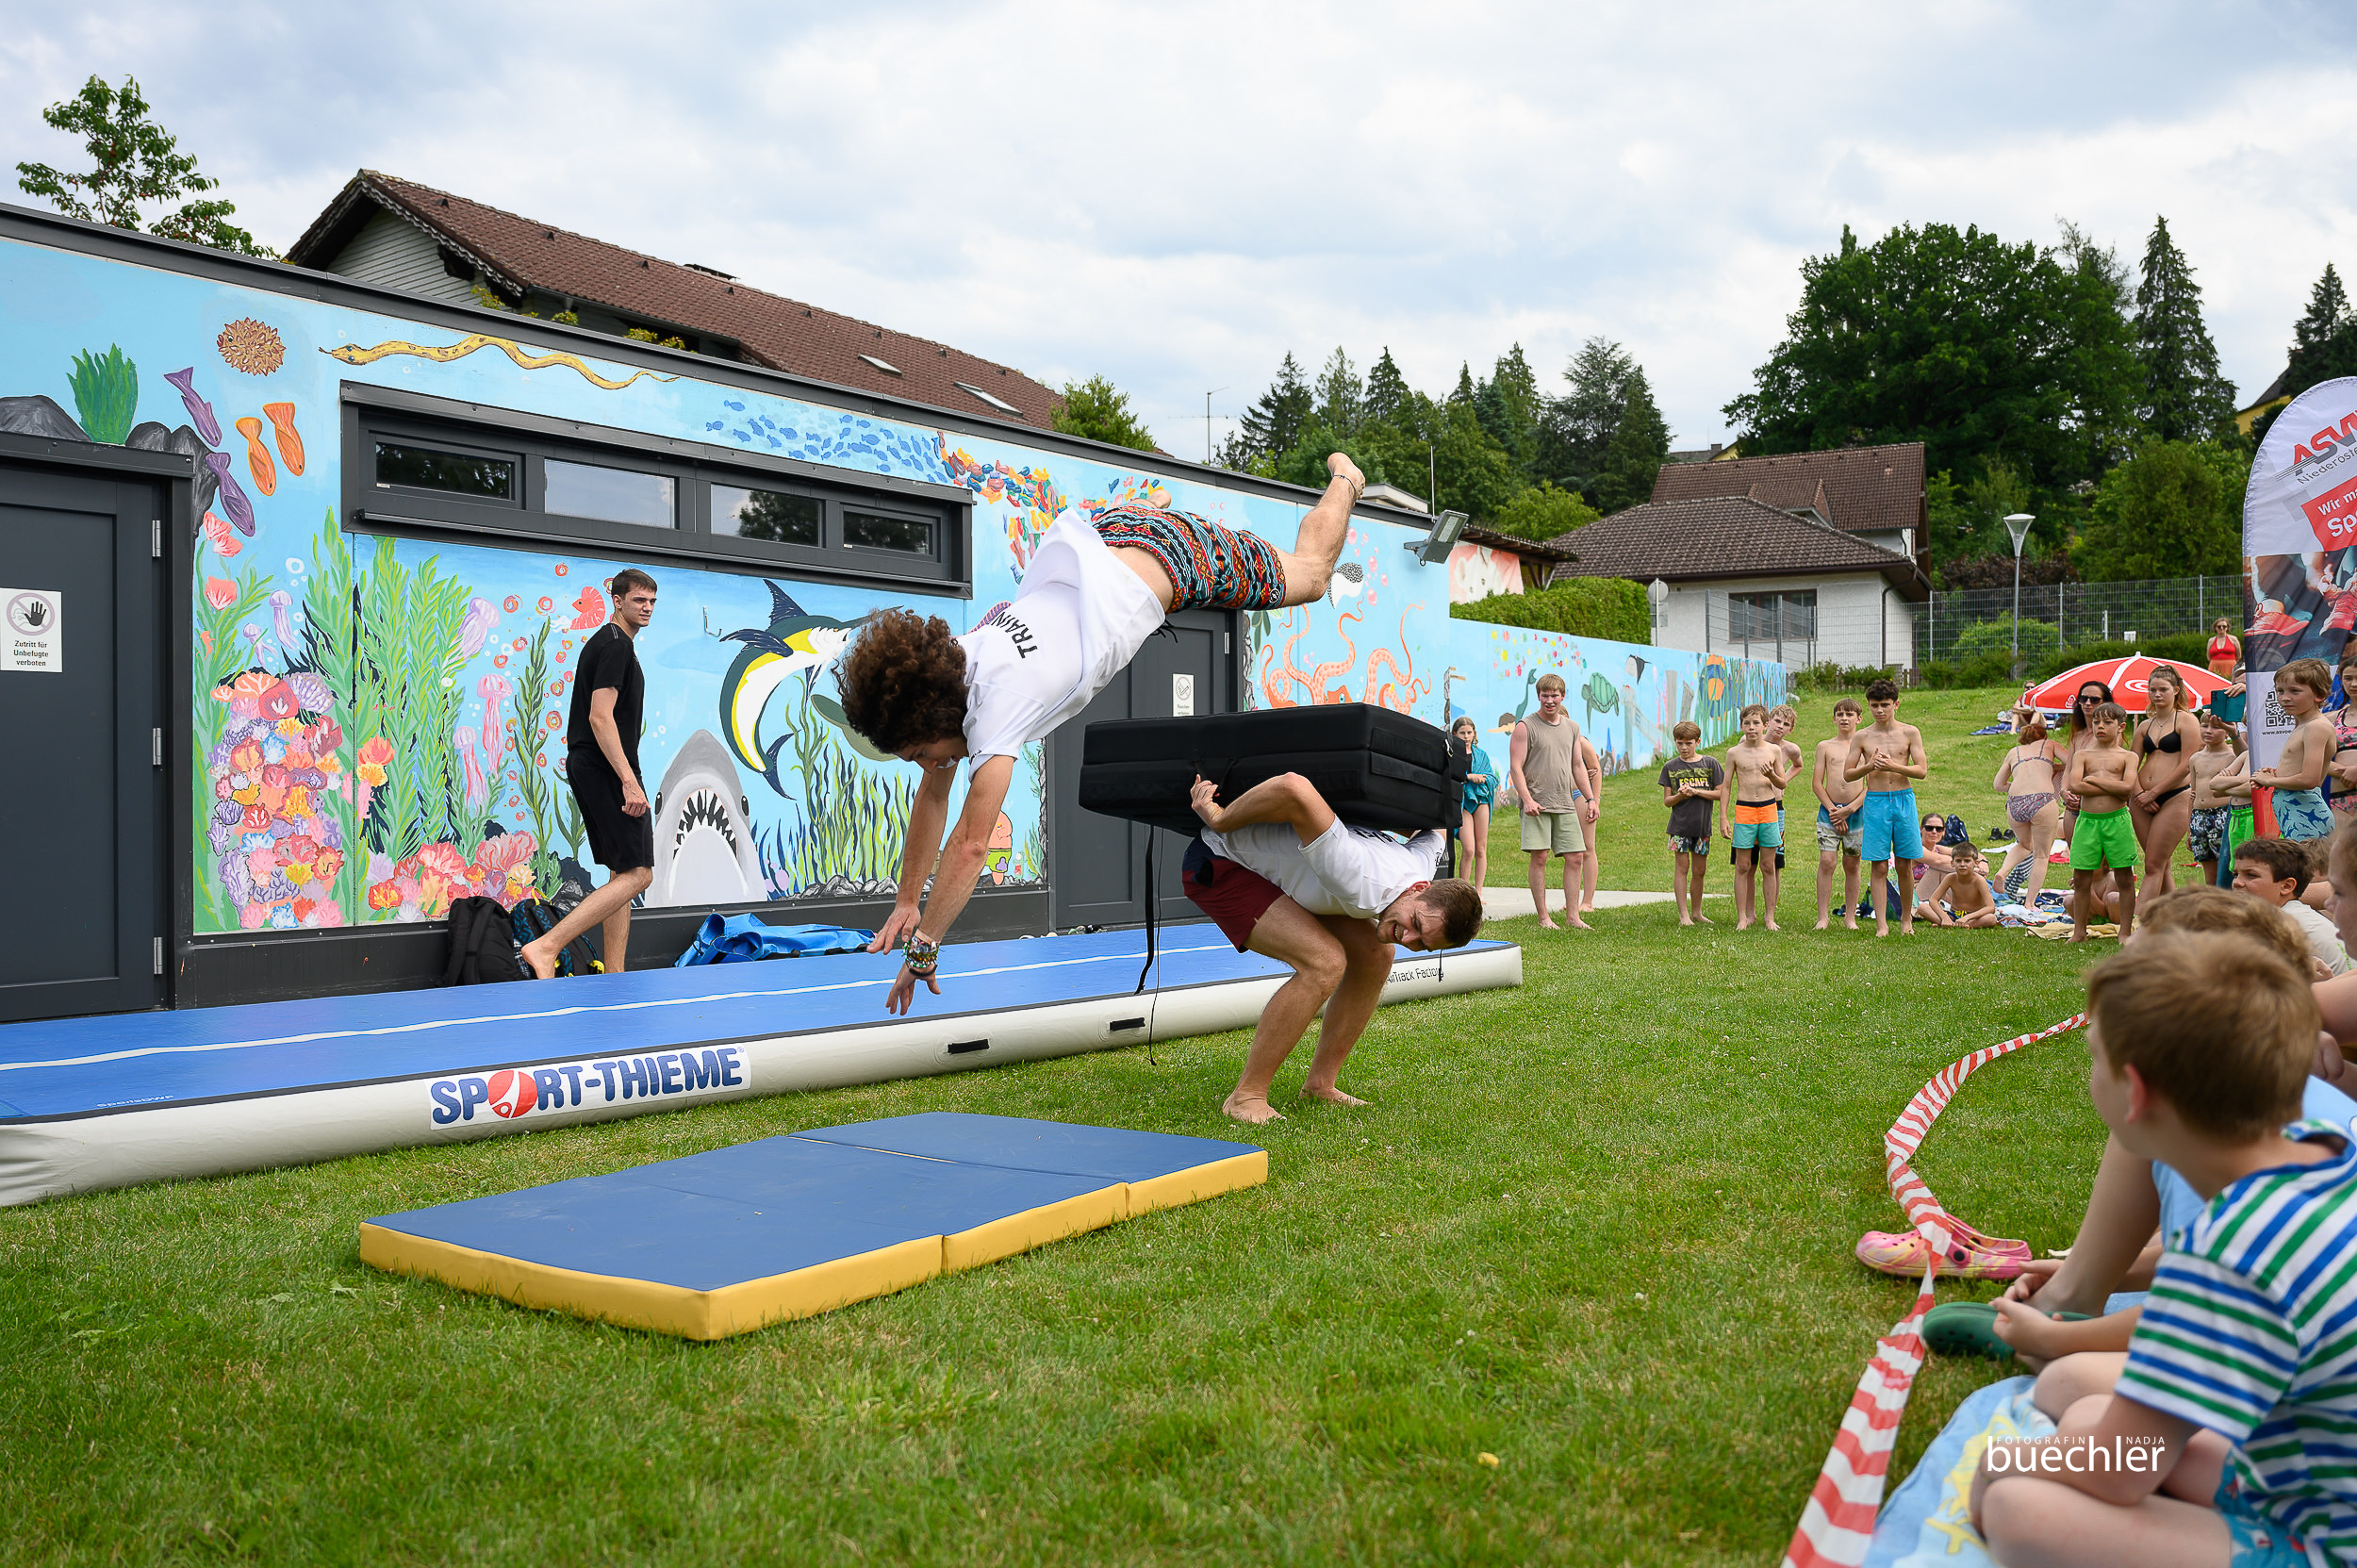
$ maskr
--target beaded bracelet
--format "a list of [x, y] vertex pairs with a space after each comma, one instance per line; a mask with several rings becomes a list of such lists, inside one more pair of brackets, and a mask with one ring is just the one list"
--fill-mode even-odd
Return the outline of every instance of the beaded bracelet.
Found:
[[913, 931], [903, 944], [905, 961], [912, 974], [918, 978], [930, 978], [936, 970], [939, 956], [940, 943], [926, 938], [918, 932]]

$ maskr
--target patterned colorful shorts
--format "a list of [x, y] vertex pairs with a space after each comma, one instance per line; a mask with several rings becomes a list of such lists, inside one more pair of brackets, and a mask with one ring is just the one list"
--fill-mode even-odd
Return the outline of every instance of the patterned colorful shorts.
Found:
[[1696, 856], [1707, 858], [1711, 849], [1711, 838], [1708, 834], [1699, 837], [1690, 837], [1671, 834], [1667, 838], [1672, 854]]
[[1170, 578], [1176, 590], [1173, 610], [1195, 608], [1272, 610], [1283, 605], [1286, 575], [1278, 551], [1255, 535], [1236, 532], [1187, 513], [1125, 505], [1107, 508], [1094, 520], [1094, 528], [1106, 544], [1139, 548], [1151, 555]]
[[2227, 834], [2233, 813], [2231, 807], [2195, 809], [2191, 814], [2188, 834], [2188, 848], [2196, 862], [2214, 863], [2223, 858]]

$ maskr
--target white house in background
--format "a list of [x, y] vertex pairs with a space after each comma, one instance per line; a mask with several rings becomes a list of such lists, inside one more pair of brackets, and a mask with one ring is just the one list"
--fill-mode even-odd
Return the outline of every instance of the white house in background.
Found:
[[1579, 557], [1554, 569], [1553, 582], [1574, 576], [1609, 576], [1667, 585], [1668, 600], [1656, 605], [1655, 646], [1769, 659], [1794, 666], [1829, 661], [1849, 666], [1910, 666], [1914, 659], [1913, 607], [1928, 599], [1930, 586], [1911, 556], [1831, 526], [1811, 512], [1796, 513], [1742, 496], [1651, 503], [1613, 514], [1548, 542]]

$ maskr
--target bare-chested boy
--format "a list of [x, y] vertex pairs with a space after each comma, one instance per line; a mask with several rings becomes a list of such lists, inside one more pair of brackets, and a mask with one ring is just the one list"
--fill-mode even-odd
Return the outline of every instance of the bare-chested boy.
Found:
[[[1727, 753], [1726, 764], [1733, 789], [1733, 803], [1722, 825], [1734, 846], [1736, 873], [1737, 931], [1747, 930], [1758, 916], [1768, 931], [1778, 931], [1772, 893], [1763, 912], [1755, 904], [1755, 874], [1761, 850], [1774, 851], [1781, 844], [1781, 797], [1788, 779], [1783, 748], [1767, 740], [1767, 710], [1756, 702], [1741, 709], [1741, 738]], [[1771, 871], [1769, 887], [1776, 886]]]
[[[1986, 876], [1986, 864], [1978, 848], [1969, 842], [1956, 846], [1952, 855], [1952, 868], [1936, 890], [1925, 900], [1924, 909], [1938, 926], [1977, 929], [1998, 925], [1997, 908]], [[1943, 911], [1940, 900], [1944, 899], [1949, 908]]]
[[1833, 878], [1838, 859], [1844, 869], [1842, 916], [1846, 929], [1856, 930], [1862, 829], [1855, 813], [1864, 791], [1843, 776], [1847, 759], [1862, 713], [1856, 700], [1843, 696], [1831, 709], [1837, 734], [1816, 747], [1811, 786], [1819, 803], [1816, 834], [1820, 853], [1817, 883], [1819, 916], [1815, 930], [1826, 930], [1830, 922]]
[[2322, 786], [2337, 744], [2333, 727], [2320, 713], [2331, 690], [2331, 675], [2322, 661], [2307, 657], [2288, 663], [2273, 674], [2276, 699], [2296, 722], [2272, 768], [2259, 768], [2250, 774], [2252, 784], [2273, 789], [2271, 801], [2279, 835], [2297, 842], [2330, 837], [2334, 819]]
[[2118, 744], [2127, 723], [2126, 712], [2115, 702], [2098, 704], [2091, 717], [2092, 741], [2073, 752], [2063, 788], [2082, 801], [2069, 846], [2073, 877], [2071, 942], [2085, 942], [2095, 902], [2094, 886], [2099, 870], [2108, 864], [2112, 870], [2120, 936], [2125, 939], [2133, 930], [2134, 904], [2134, 869], [2138, 850], [2127, 803], [2134, 786], [2134, 757]]
[[1874, 721], [1854, 736], [1842, 776], [1846, 782], [1863, 782], [1864, 793], [1859, 805], [1862, 858], [1873, 866], [1869, 889], [1879, 936], [1888, 935], [1887, 875], [1898, 881], [1901, 934], [1913, 934], [1915, 867], [1924, 856], [1913, 784], [1927, 777], [1928, 767], [1920, 731], [1898, 720], [1899, 690], [1894, 682], [1880, 678], [1868, 685], [1865, 698]]
[[2237, 760], [2227, 721], [2215, 711], [2204, 709], [2198, 715], [2204, 745], [2190, 761], [2192, 792], [2187, 845], [2200, 869], [2203, 885], [2217, 885], [2218, 863], [2224, 858], [2234, 800], [2217, 786], [2222, 776]]
[[[1788, 738], [1798, 723], [1797, 711], [1788, 704], [1779, 704], [1768, 709], [1766, 739], [1784, 754], [1782, 769], [1788, 784], [1800, 773], [1805, 760], [1801, 749]], [[1786, 864], [1786, 841], [1784, 818], [1785, 786], [1776, 790], [1778, 804], [1779, 841], [1772, 863], [1762, 866], [1763, 891], [1768, 910], [1775, 910], [1780, 897], [1780, 878]]]

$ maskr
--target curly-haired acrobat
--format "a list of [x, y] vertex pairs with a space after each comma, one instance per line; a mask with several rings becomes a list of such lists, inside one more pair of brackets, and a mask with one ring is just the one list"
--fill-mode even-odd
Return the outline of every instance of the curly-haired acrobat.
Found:
[[[926, 768], [906, 833], [896, 906], [868, 950], [904, 945], [909, 958], [886, 1000], [887, 1012], [907, 1013], [920, 978], [936, 996], [935, 952], [976, 886], [1020, 750], [1080, 713], [1127, 665], [1170, 613], [1186, 608], [1277, 609], [1325, 596], [1365, 479], [1347, 456], [1329, 456], [1331, 479], [1321, 500], [1304, 517], [1292, 553], [1190, 514], [1131, 506], [1110, 507], [1095, 517], [1070, 508], [1045, 532], [1017, 595], [960, 636], [942, 620], [896, 609], [871, 619], [837, 667], [845, 719], [878, 748]], [[957, 828], [943, 844], [952, 776], [961, 759], [972, 769]], [[920, 897], [930, 874], [935, 890], [920, 913]]]

